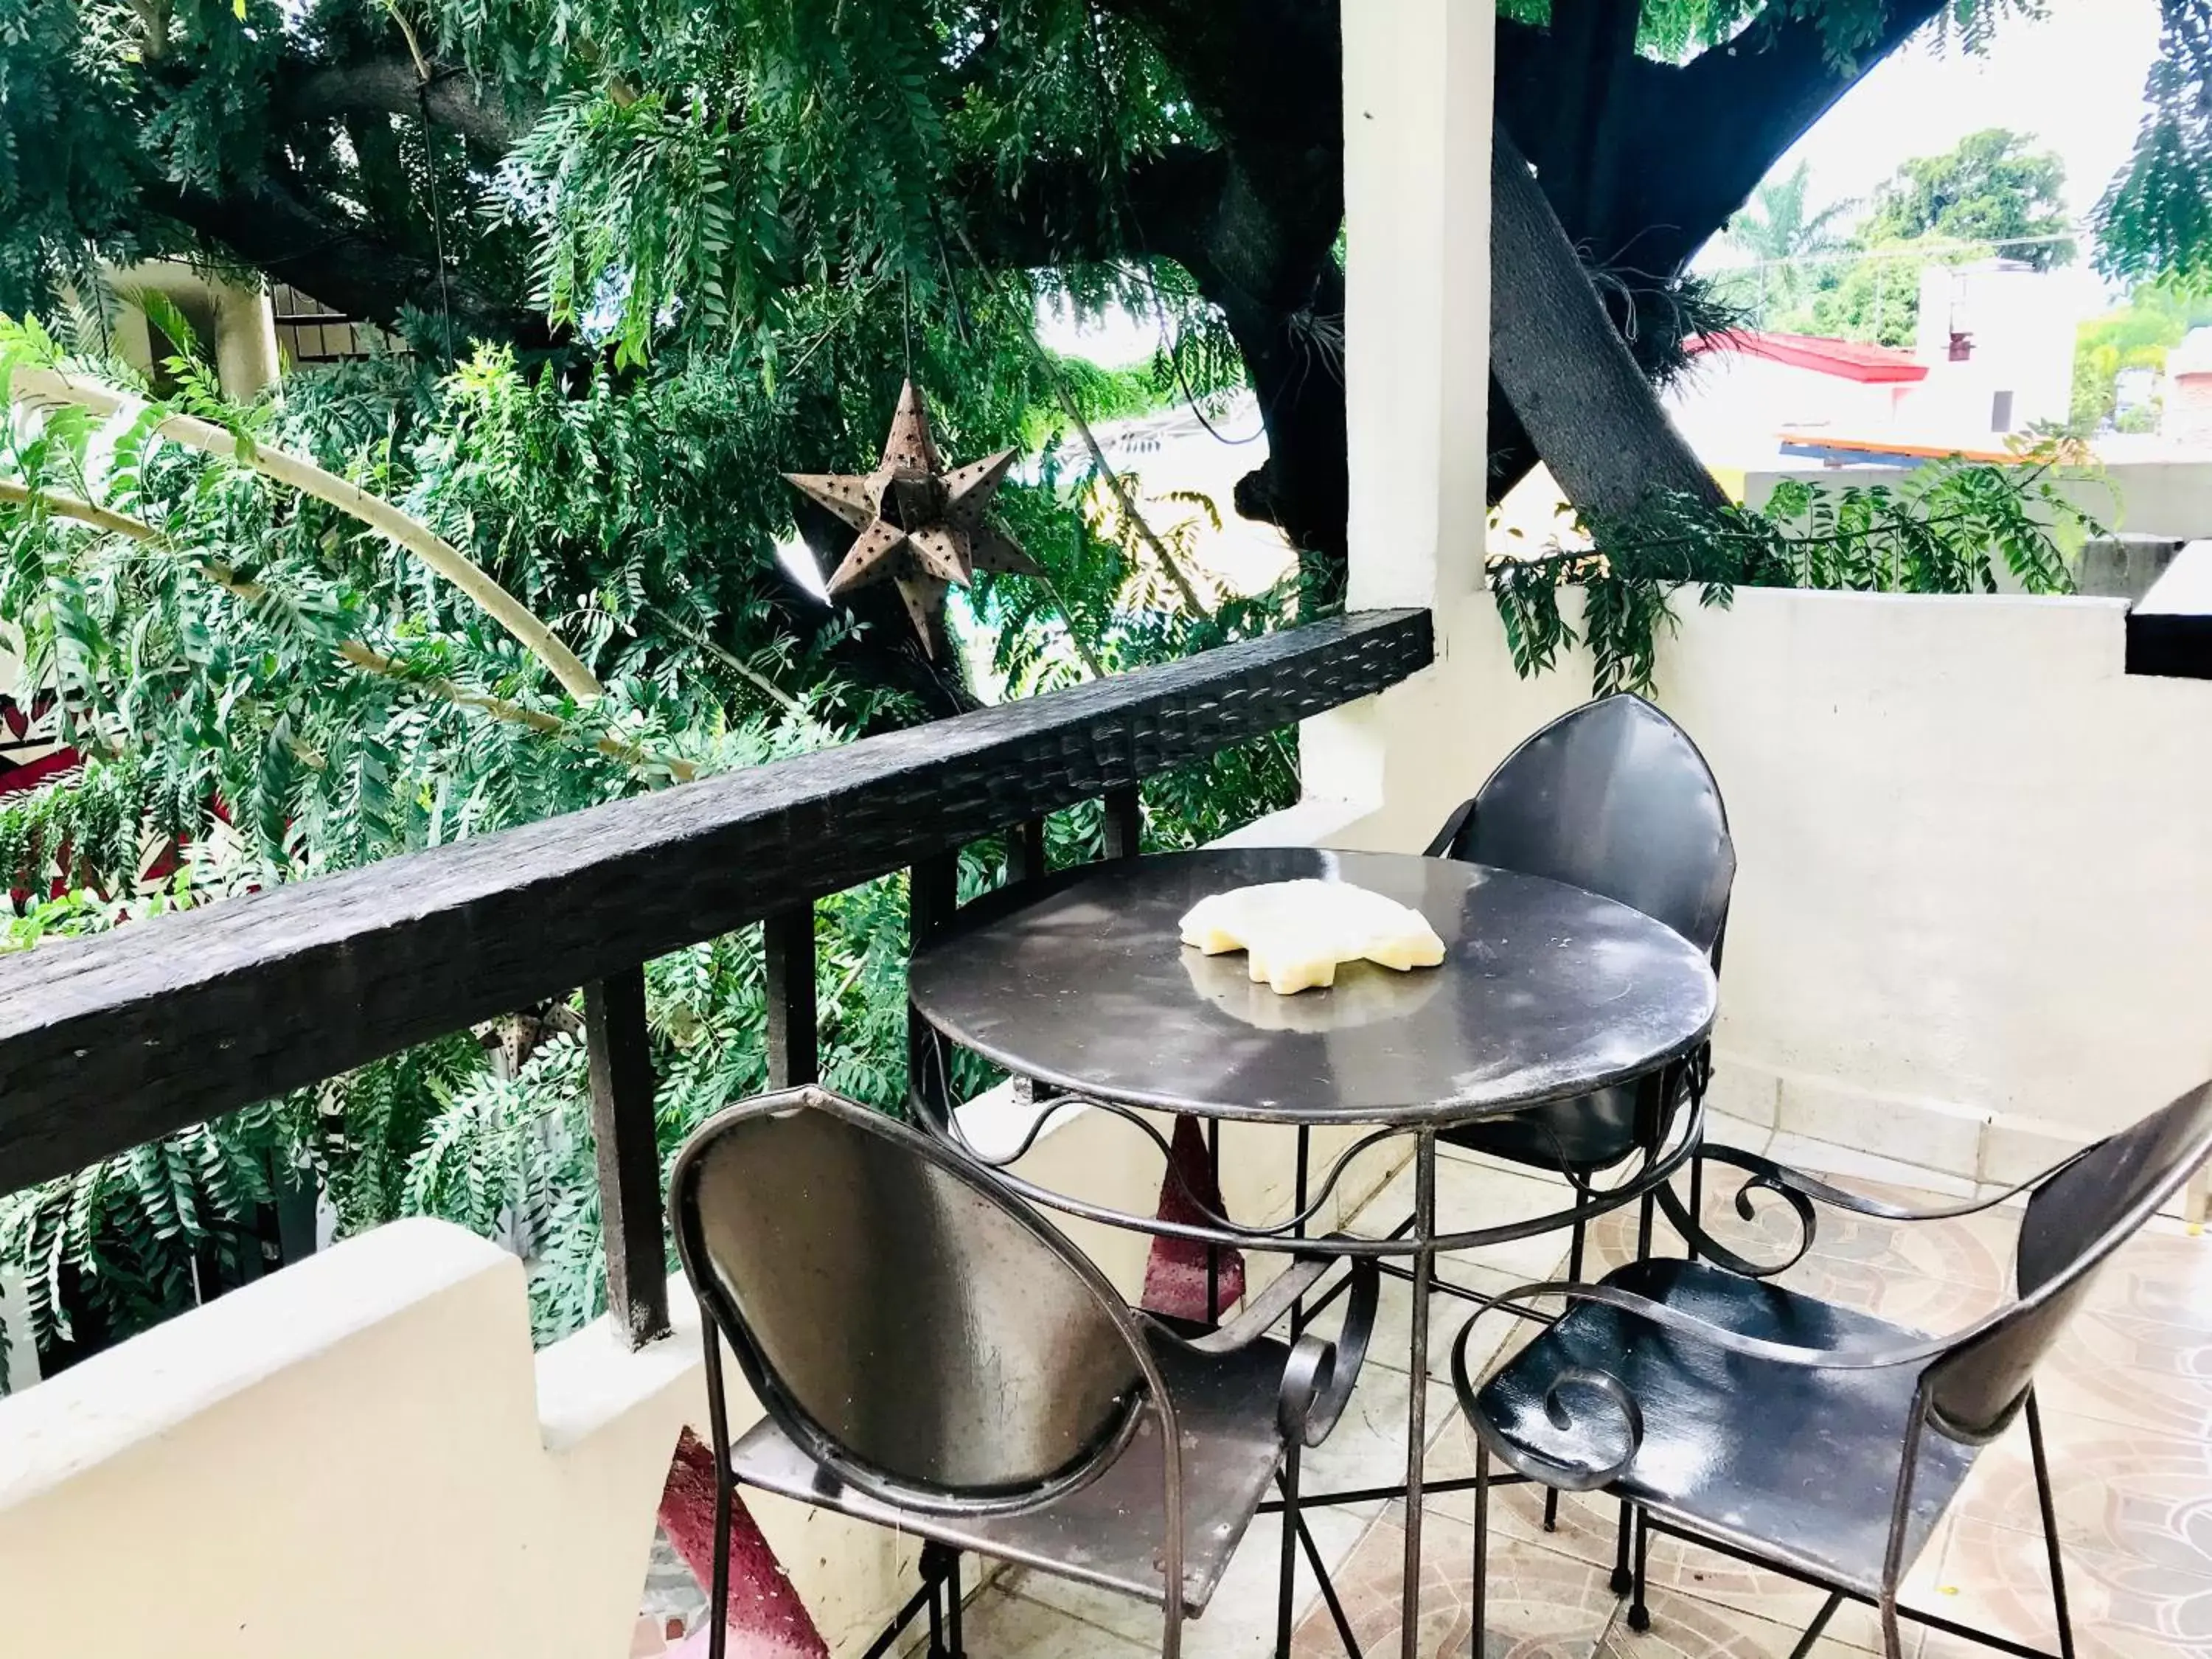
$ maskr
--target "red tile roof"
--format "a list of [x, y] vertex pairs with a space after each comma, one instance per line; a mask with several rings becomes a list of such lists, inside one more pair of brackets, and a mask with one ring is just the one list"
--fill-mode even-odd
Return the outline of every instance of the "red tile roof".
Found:
[[1694, 337], [1685, 343], [1685, 350], [1692, 355], [1711, 351], [1738, 352], [1863, 383], [1899, 383], [1923, 380], [1928, 374], [1926, 366], [1905, 351], [1863, 343], [1779, 332], [1732, 331], [1720, 334]]

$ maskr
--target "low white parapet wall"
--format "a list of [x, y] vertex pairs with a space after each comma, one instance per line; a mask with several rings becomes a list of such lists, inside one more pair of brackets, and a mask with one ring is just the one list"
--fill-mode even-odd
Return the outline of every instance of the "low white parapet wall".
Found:
[[[1719, 1105], [1750, 1118], [1966, 1176], [2010, 1182], [2212, 1076], [2212, 684], [2125, 676], [2123, 604], [2116, 600], [1879, 595], [1745, 589], [1723, 611], [1679, 596], [1680, 632], [1662, 643], [1659, 699], [1705, 750], [1723, 789], [1741, 859], [1721, 981]], [[1516, 743], [1589, 695], [1589, 661], [1577, 652], [1533, 682], [1516, 678], [1487, 594], [1474, 594], [1439, 617], [1440, 665], [1380, 698], [1308, 724], [1305, 826], [1340, 845], [1417, 849]]]

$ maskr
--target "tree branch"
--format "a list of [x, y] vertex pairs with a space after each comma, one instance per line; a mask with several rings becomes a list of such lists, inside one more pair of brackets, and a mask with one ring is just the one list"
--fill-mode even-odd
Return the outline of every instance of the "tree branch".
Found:
[[1588, 518], [1616, 520], [1630, 518], [1656, 494], [1685, 494], [1719, 505], [1722, 493], [1657, 406], [1651, 387], [1607, 313], [1540, 188], [1510, 136], [1501, 129], [1493, 133], [1491, 240], [1494, 283], [1514, 301], [1492, 309], [1492, 372], [1566, 496]]
[[332, 208], [311, 204], [306, 192], [288, 175], [270, 174], [256, 187], [220, 198], [165, 182], [149, 185], [141, 192], [147, 206], [229, 252], [242, 262], [353, 317], [393, 327], [408, 308], [435, 315], [449, 299], [459, 337], [510, 342], [528, 349], [550, 344], [550, 328], [542, 315], [476, 285], [457, 270], [448, 272], [442, 294], [435, 261], [386, 242]]
[[[410, 672], [404, 665], [357, 640], [345, 639], [335, 645], [336, 654], [356, 667], [420, 688], [444, 701], [552, 736], [569, 737], [569, 727], [557, 717], [488, 694], [471, 691], [441, 677], [421, 677]], [[139, 520], [84, 501], [0, 479], [0, 503], [20, 507], [35, 506], [52, 514], [167, 552], [179, 551], [160, 531]], [[601, 736], [592, 740], [595, 750], [627, 763], [665, 768], [678, 782], [690, 781], [697, 775], [696, 767], [685, 760], [653, 754], [613, 737]], [[267, 589], [260, 583], [240, 578], [231, 567], [215, 561], [191, 557], [191, 562], [207, 581], [251, 604], [267, 597]]]
[[[1947, 9], [1947, 0], [1892, 0], [1873, 34], [1844, 62], [1836, 58], [1815, 18], [1799, 16], [1759, 23], [1732, 43], [1711, 48], [1680, 69], [1660, 65], [1644, 81], [1640, 119], [1632, 122], [1615, 155], [1670, 182], [1672, 187], [1646, 191], [1644, 218], [1656, 228], [1679, 227], [1674, 244], [1684, 261], [1740, 208], [1778, 159], [1873, 68]], [[1674, 146], [1672, 155], [1654, 155], [1650, 145]]]
[[512, 118], [503, 100], [463, 70], [434, 73], [425, 89], [411, 56], [400, 52], [333, 64], [307, 74], [283, 92], [277, 114], [283, 124], [319, 124], [363, 111], [418, 117], [426, 100], [432, 122], [459, 135], [476, 149], [492, 156], [504, 156], [521, 137], [522, 125]]
[[[604, 696], [604, 688], [551, 629], [459, 550], [386, 501], [302, 457], [274, 447], [253, 445], [208, 421], [156, 409], [153, 410], [152, 431], [181, 446], [240, 464], [305, 495], [324, 501], [404, 548], [474, 602], [543, 663], [568, 692], [582, 703]], [[102, 418], [148, 413], [148, 406], [100, 383], [43, 368], [17, 367], [9, 386], [13, 398], [33, 406], [74, 405]]]

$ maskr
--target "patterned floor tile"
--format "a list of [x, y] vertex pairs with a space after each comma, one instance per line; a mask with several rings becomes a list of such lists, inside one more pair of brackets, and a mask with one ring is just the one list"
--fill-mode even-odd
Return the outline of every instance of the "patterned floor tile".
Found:
[[[2212, 1577], [2212, 1441], [2134, 1431], [2093, 1419], [2050, 1414], [2045, 1424], [2056, 1511], [2062, 1539], [2069, 1545], [2127, 1555]], [[2033, 1532], [2041, 1527], [2031, 1457], [2024, 1430], [2017, 1427], [1983, 1454], [1958, 1501], [1958, 1513]]]
[[[1480, 1375], [1508, 1340], [1536, 1327], [1508, 1313], [1481, 1313], [1479, 1304], [1439, 1291], [1431, 1295], [1428, 1375], [1439, 1381], [1449, 1377], [1450, 1352], [1462, 1328], [1480, 1313], [1480, 1322], [1469, 1344], [1468, 1355], [1472, 1373]], [[1382, 1281], [1374, 1334], [1367, 1360], [1369, 1365], [1403, 1370], [1410, 1361], [1411, 1285], [1387, 1275]], [[1489, 1296], [1501, 1295], [1530, 1282], [1528, 1277], [1472, 1263], [1458, 1258], [1446, 1257], [1438, 1261], [1438, 1279]], [[1557, 1265], [1539, 1277], [1564, 1276]]]
[[[1342, 1417], [1322, 1444], [1302, 1453], [1302, 1486], [1310, 1493], [1337, 1492], [1402, 1484], [1405, 1476], [1409, 1377], [1405, 1371], [1371, 1367], [1364, 1370]], [[1427, 1424], [1431, 1434], [1454, 1410], [1450, 1389], [1443, 1383], [1430, 1382], [1427, 1387]], [[1377, 1513], [1377, 1505], [1369, 1504], [1368, 1514]]]
[[[1490, 1607], [1483, 1659], [1590, 1659], [1612, 1622], [1618, 1607], [1603, 1571], [1572, 1558], [1509, 1540], [1493, 1539], [1489, 1564]], [[1419, 1652], [1426, 1659], [1467, 1659], [1472, 1650], [1473, 1532], [1468, 1525], [1431, 1513], [1424, 1528]], [[1334, 1576], [1339, 1596], [1363, 1656], [1395, 1656], [1400, 1650], [1405, 1540], [1400, 1528], [1380, 1522]], [[1326, 1607], [1309, 1613], [1292, 1644], [1296, 1659], [1346, 1659], [1339, 1632]]]
[[[1790, 1659], [1807, 1621], [1792, 1624], [1750, 1616], [1655, 1587], [1646, 1598], [1652, 1621], [1647, 1632], [1634, 1632], [1625, 1616], [1616, 1620], [1597, 1651], [1597, 1659]], [[1825, 1633], [1809, 1651], [1809, 1659], [1862, 1659], [1863, 1650]], [[1917, 1633], [1905, 1643], [1906, 1659], [1915, 1659]]]
[[[1561, 1180], [1493, 1164], [1439, 1158], [1437, 1179], [1437, 1223], [1441, 1234], [1513, 1224], [1557, 1212], [1572, 1203], [1572, 1190]], [[1565, 1256], [1566, 1234], [1554, 1231], [1454, 1255], [1454, 1260], [1517, 1276], [1516, 1283], [1547, 1278]], [[1388, 1233], [1413, 1212], [1416, 1173], [1411, 1164], [1401, 1170], [1353, 1221], [1350, 1230], [1371, 1237]]]
[[1157, 1626], [1141, 1641], [1073, 1617], [1062, 1611], [1011, 1593], [995, 1583], [975, 1594], [966, 1605], [963, 1634], [964, 1649], [978, 1659], [1133, 1659], [1160, 1651], [1160, 1632]]
[[[2070, 1547], [2065, 1552], [2066, 1582], [2081, 1659], [2147, 1659], [2154, 1653], [2173, 1659], [2212, 1659], [2212, 1578], [2135, 1556]], [[2056, 1627], [2044, 1541], [2039, 1533], [1961, 1516], [1954, 1529], [1941, 1572], [1944, 1595], [1930, 1607], [1961, 1624], [2056, 1650]], [[1950, 1659], [1970, 1650], [1931, 1636], [1927, 1659]]]

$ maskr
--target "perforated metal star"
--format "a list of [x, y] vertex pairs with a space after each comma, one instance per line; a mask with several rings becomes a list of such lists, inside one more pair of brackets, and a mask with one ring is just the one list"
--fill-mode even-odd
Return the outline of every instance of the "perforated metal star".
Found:
[[1014, 448], [947, 471], [932, 439], [926, 405], [911, 380], [904, 384], [878, 467], [867, 475], [784, 475], [792, 484], [860, 532], [826, 585], [834, 598], [885, 579], [896, 583], [925, 651], [933, 653], [932, 619], [940, 610], [949, 585], [968, 586], [975, 570], [1038, 574], [1038, 567], [988, 514], [997, 491], [1018, 452]]

